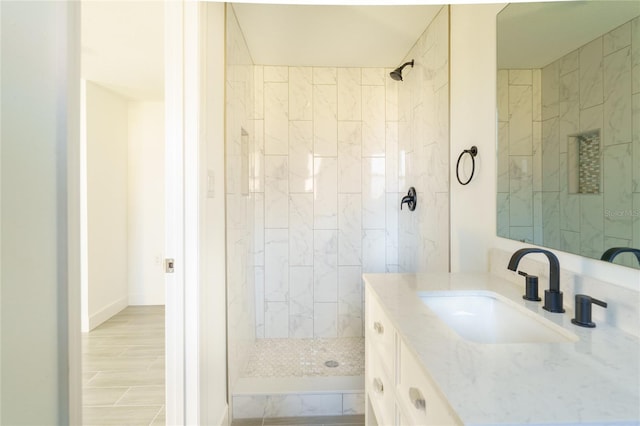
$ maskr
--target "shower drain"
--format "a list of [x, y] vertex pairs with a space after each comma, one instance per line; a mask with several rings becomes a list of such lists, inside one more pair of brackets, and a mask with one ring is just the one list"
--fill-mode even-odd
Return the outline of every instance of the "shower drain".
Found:
[[324, 363], [325, 366], [330, 368], [334, 368], [339, 366], [339, 362], [338, 362], [334, 360], [329, 360]]

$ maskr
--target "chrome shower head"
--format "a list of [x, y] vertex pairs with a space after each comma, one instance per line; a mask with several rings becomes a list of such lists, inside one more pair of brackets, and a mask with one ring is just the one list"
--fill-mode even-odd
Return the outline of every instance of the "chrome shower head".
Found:
[[403, 81], [402, 74], [402, 70], [408, 65], [414, 66], [414, 60], [409, 61], [411, 62], [407, 62], [402, 65], [394, 70], [394, 71], [390, 72], [390, 77], [394, 80], [399, 81]]

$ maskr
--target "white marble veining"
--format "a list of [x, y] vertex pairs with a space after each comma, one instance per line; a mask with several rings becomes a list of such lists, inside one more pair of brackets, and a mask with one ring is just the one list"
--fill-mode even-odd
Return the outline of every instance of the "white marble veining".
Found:
[[254, 270], [255, 293], [256, 325], [256, 338], [264, 338], [265, 301], [264, 303], [265, 298], [264, 293], [265, 289], [264, 270], [264, 266], [256, 266]]
[[509, 204], [510, 217], [509, 222], [511, 226], [532, 226], [533, 222], [533, 211], [532, 207], [533, 199], [533, 177], [532, 156], [510, 156], [509, 178], [510, 198], [509, 196], [510, 206]]
[[288, 155], [288, 135], [289, 131], [288, 112], [288, 83], [264, 83], [264, 110], [265, 154], [270, 155]]
[[289, 266], [295, 266], [306, 265], [313, 266], [313, 194], [295, 194], [291, 193], [289, 197]]
[[384, 86], [387, 80], [388, 80], [387, 75], [388, 75], [384, 68], [362, 68], [361, 75], [361, 81], [362, 85], [373, 85]]
[[633, 95], [632, 101], [633, 127], [633, 140], [632, 144], [633, 156], [633, 192], [640, 193], [640, 93], [638, 93]]
[[[389, 78], [385, 78], [384, 84], [385, 86], [385, 94], [386, 96], [385, 105], [386, 121], [398, 121], [398, 107], [398, 87], [397, 82]], [[384, 76], [388, 75], [393, 69], [384, 69]]]
[[289, 78], [289, 72], [288, 67], [284, 66], [264, 66], [264, 82], [287, 82]]
[[254, 65], [254, 79], [253, 83], [254, 97], [254, 117], [256, 120], [260, 120], [264, 119], [264, 97], [263, 93], [264, 87], [264, 66]]
[[292, 412], [296, 412], [300, 416], [312, 416], [321, 413], [324, 415], [338, 415], [342, 414], [342, 399], [341, 395], [300, 395], [272, 396], [269, 400], [267, 406], [266, 415], [274, 417], [282, 417], [288, 415]]
[[509, 134], [509, 155], [532, 155], [532, 85], [509, 85], [509, 115], [510, 119]]
[[265, 227], [270, 228], [286, 228], [288, 225], [288, 194], [289, 186], [288, 157], [285, 155], [266, 155], [265, 160]]
[[362, 150], [363, 156], [372, 157], [382, 157], [385, 153], [385, 90], [383, 86], [362, 86]]
[[289, 158], [288, 162], [289, 176], [289, 191], [293, 193], [304, 192], [313, 192], [313, 123], [310, 121], [289, 121]]
[[338, 294], [338, 232], [334, 230], [314, 230], [314, 237], [314, 302], [337, 302]]
[[401, 198], [399, 193], [388, 193], [386, 195], [386, 225], [385, 229], [386, 249], [386, 263], [388, 268], [391, 265], [398, 265], [398, 234], [399, 212], [398, 208]]
[[314, 303], [314, 338], [328, 338], [337, 337], [337, 303]]
[[362, 269], [358, 266], [340, 266], [338, 276], [338, 337], [358, 337], [362, 335], [363, 331], [362, 287]]
[[337, 229], [337, 190], [338, 186], [337, 177], [337, 172], [338, 162], [336, 157], [314, 157], [314, 229]]
[[[637, 424], [640, 420], [640, 372], [639, 368], [640, 346], [638, 338], [625, 333], [605, 323], [599, 323], [595, 329], [587, 329], [574, 326], [570, 321], [572, 312], [553, 314], [542, 310], [541, 304], [523, 301], [521, 287], [496, 276], [485, 274], [364, 274], [368, 294], [379, 302], [400, 336], [415, 354], [450, 405], [464, 424], [492, 425], [505, 424]], [[578, 342], [564, 343], [491, 345], [475, 343], [462, 339], [422, 303], [418, 296], [418, 292], [440, 290], [464, 290], [484, 289], [496, 292], [527, 309], [552, 321], [578, 336]]]
[[385, 229], [385, 158], [363, 158], [362, 179], [363, 192], [362, 193], [362, 220], [363, 228], [368, 229]]
[[362, 261], [362, 207], [361, 194], [338, 194], [338, 265], [361, 265]]
[[534, 122], [538, 122], [542, 121], [542, 69], [532, 69], [532, 118]]
[[289, 337], [298, 338], [309, 338], [313, 337], [313, 266], [296, 266], [290, 268], [289, 289], [290, 289], [289, 310]]
[[632, 222], [630, 219], [632, 207], [632, 197], [631, 144], [627, 143], [606, 147], [604, 151], [604, 173], [606, 177], [604, 184], [604, 228], [606, 236], [620, 238], [628, 238], [632, 233]]
[[313, 84], [316, 85], [320, 84], [333, 85], [337, 84], [337, 68], [333, 67], [313, 67]]
[[580, 111], [579, 106], [579, 73], [577, 70], [560, 77], [560, 82], [559, 117], [559, 130], [560, 138], [559, 142], [564, 145], [559, 151], [566, 152], [566, 136], [574, 134], [578, 132], [579, 126]]
[[584, 255], [592, 257], [599, 258], [604, 251], [604, 202], [602, 194], [585, 197], [581, 200], [581, 214], [580, 218], [581, 230], [581, 251]]
[[604, 143], [607, 145], [631, 142], [632, 124], [631, 66], [631, 47], [626, 47], [604, 58], [604, 120], [605, 124], [604, 135]]
[[361, 193], [362, 189], [362, 125], [360, 121], [340, 121], [338, 124], [338, 181], [340, 184], [338, 189], [340, 193]]
[[543, 231], [543, 245], [547, 247], [559, 247], [560, 229], [560, 197], [559, 192], [542, 192], [542, 209]]
[[603, 54], [608, 55], [618, 50], [631, 44], [631, 22], [626, 22], [628, 23], [622, 25], [611, 31], [603, 36]]
[[497, 102], [498, 122], [509, 122], [509, 70], [505, 69], [501, 69], [497, 71]]
[[631, 21], [632, 29], [632, 81], [632, 93], [636, 94], [640, 92], [640, 43], [636, 41], [640, 39], [640, 16]]
[[509, 138], [509, 122], [498, 122], [498, 135], [497, 158], [497, 192], [509, 192]]
[[336, 85], [321, 85], [314, 82], [313, 89], [313, 111], [314, 133], [314, 154], [318, 156], [337, 156], [337, 92]]
[[398, 122], [387, 121], [386, 126], [386, 132], [385, 139], [386, 147], [385, 164], [386, 168], [385, 175], [386, 180], [385, 185], [386, 192], [398, 192]]
[[559, 88], [559, 65], [557, 61], [555, 61], [543, 68], [541, 81], [542, 85], [542, 92], [544, 95], [542, 98], [542, 120], [546, 120], [550, 118], [558, 116]]
[[312, 100], [313, 88], [312, 69], [309, 67], [289, 67], [289, 120], [303, 120], [308, 121], [312, 120]]
[[285, 338], [289, 337], [289, 307], [287, 302], [265, 302], [265, 338]]
[[362, 100], [361, 77], [362, 73], [360, 68], [338, 68], [337, 73], [337, 116], [338, 120], [354, 121], [358, 121], [362, 119], [361, 110], [362, 112], [361, 104]]
[[288, 300], [289, 286], [288, 282], [289, 276], [288, 272], [289, 262], [289, 233], [287, 229], [265, 229], [265, 301], [279, 301], [284, 302]]
[[386, 254], [385, 229], [376, 230], [366, 229], [363, 231], [362, 254], [363, 257], [362, 262], [363, 272], [385, 272], [386, 259], [385, 258]]
[[603, 43], [602, 38], [598, 38], [580, 48], [579, 58], [580, 70], [580, 105], [582, 109], [595, 105], [601, 104], [603, 100]]

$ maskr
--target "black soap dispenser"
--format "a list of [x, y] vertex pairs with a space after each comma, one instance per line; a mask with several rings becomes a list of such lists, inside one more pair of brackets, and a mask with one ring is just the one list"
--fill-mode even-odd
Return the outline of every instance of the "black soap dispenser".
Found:
[[523, 271], [518, 271], [518, 274], [525, 277], [525, 293], [522, 297], [526, 300], [531, 301], [542, 301], [538, 294], [538, 277], [536, 276], [530, 275]]
[[575, 317], [570, 321], [574, 324], [583, 327], [593, 328], [597, 326], [592, 320], [592, 303], [606, 308], [608, 303], [583, 294], [575, 294]]

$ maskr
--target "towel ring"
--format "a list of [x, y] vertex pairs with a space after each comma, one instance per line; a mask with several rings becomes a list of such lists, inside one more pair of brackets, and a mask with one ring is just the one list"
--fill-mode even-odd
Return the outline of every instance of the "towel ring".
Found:
[[[472, 179], [474, 175], [475, 169], [475, 157], [478, 152], [477, 146], [472, 146], [471, 149], [463, 151], [458, 158], [456, 166], [456, 175], [458, 182], [462, 185], [467, 185]], [[471, 156], [472, 162], [472, 170], [470, 176], [466, 182], [462, 182], [459, 175], [459, 170], [460, 162], [465, 153], [467, 153]]]

